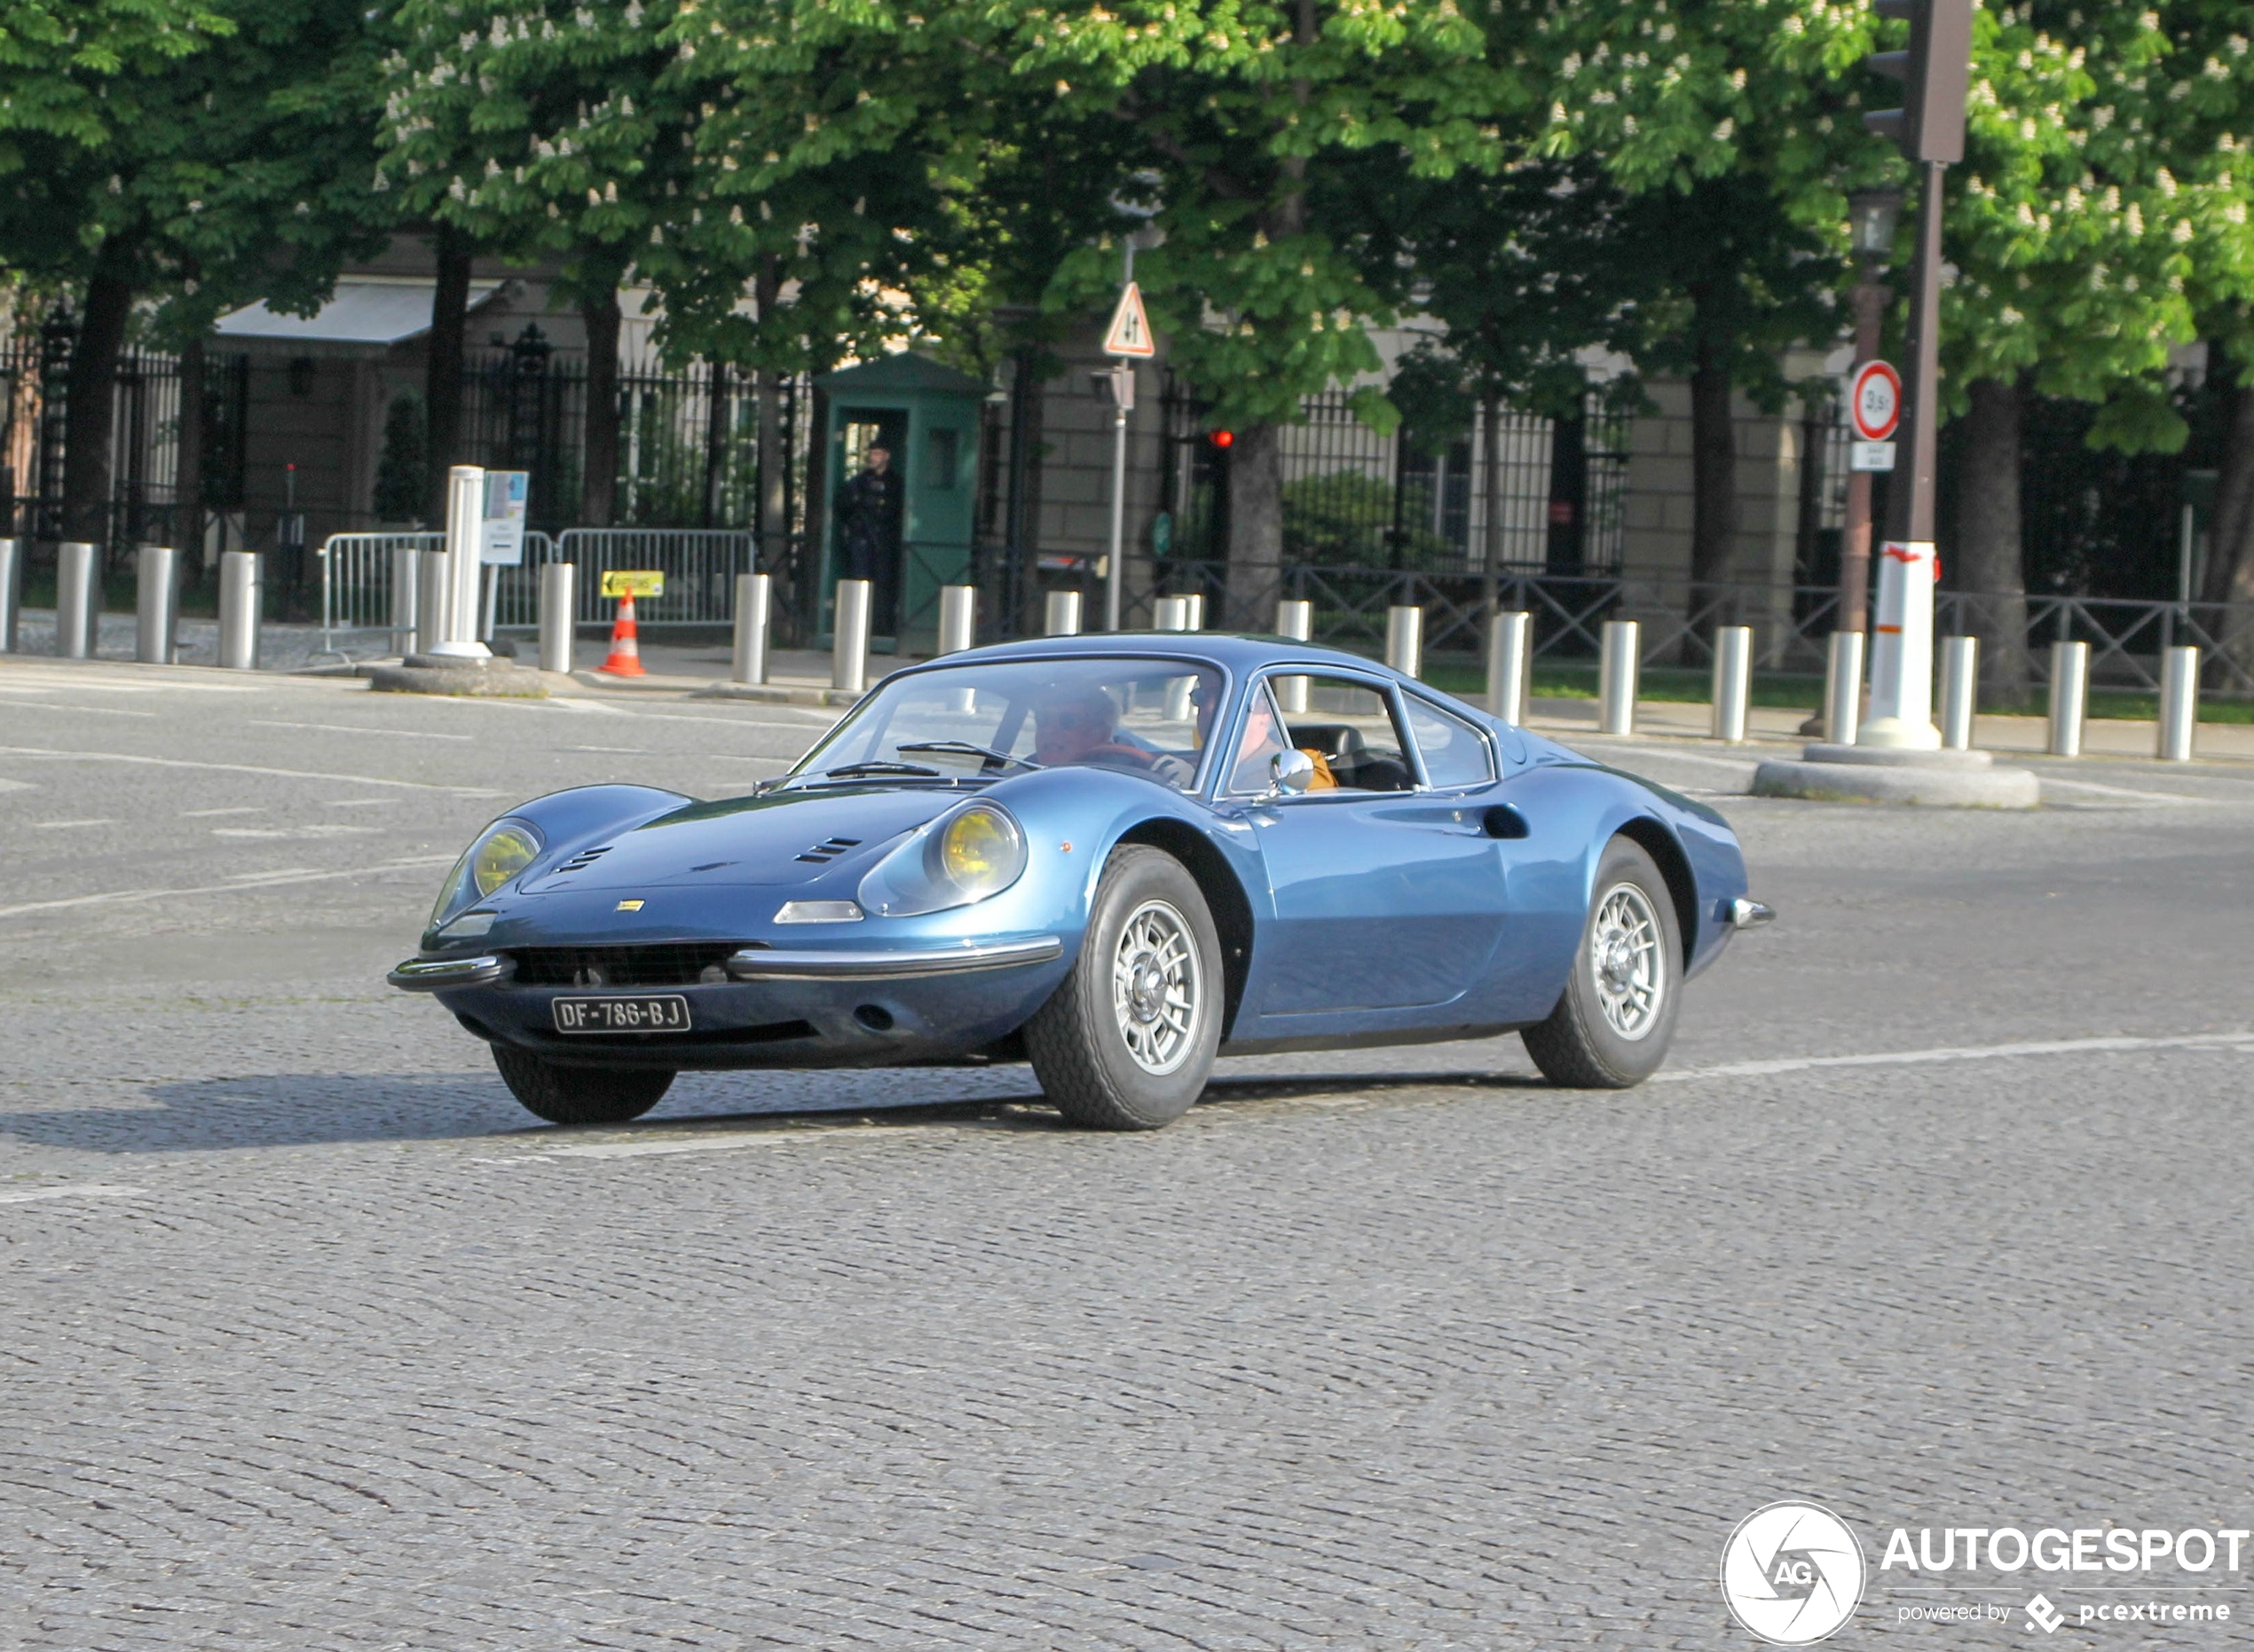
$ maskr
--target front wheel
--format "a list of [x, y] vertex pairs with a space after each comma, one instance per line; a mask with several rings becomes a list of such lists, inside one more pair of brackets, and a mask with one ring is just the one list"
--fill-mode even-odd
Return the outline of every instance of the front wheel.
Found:
[[1186, 1112], [1204, 1090], [1218, 1045], [1224, 978], [1217, 931], [1199, 886], [1180, 862], [1157, 849], [1130, 845], [1113, 853], [1099, 880], [1081, 953], [1063, 983], [1024, 1028], [1028, 1054], [1044, 1090], [1068, 1122], [1085, 1128], [1139, 1131], [1161, 1128]]
[[1549, 1018], [1521, 1034], [1537, 1066], [1554, 1085], [1580, 1089], [1627, 1089], [1646, 1080], [1663, 1063], [1676, 1020], [1683, 948], [1675, 909], [1665, 879], [1647, 851], [1627, 838], [1615, 837], [1606, 847], [1595, 884], [1596, 893], [1564, 992]]
[[557, 1065], [529, 1053], [497, 1044], [492, 1047], [497, 1067], [513, 1094], [529, 1111], [545, 1121], [560, 1125], [611, 1125], [627, 1122], [646, 1113], [661, 1100], [676, 1074], [670, 1071], [621, 1068], [581, 1068]]

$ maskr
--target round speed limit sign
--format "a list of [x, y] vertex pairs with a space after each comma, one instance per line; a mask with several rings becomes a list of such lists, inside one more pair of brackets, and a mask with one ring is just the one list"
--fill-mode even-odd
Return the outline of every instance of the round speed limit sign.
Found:
[[1892, 437], [1899, 422], [1902, 401], [1902, 382], [1895, 367], [1883, 361], [1872, 360], [1858, 368], [1852, 380], [1850, 403], [1852, 421], [1857, 436], [1866, 442], [1883, 442]]

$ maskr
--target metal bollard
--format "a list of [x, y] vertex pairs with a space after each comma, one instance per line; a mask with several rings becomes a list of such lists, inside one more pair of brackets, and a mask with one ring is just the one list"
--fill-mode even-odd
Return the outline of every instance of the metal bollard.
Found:
[[872, 583], [864, 579], [841, 579], [836, 583], [834, 599], [832, 688], [858, 695], [866, 690]]
[[1179, 596], [1158, 597], [1154, 603], [1153, 629], [1162, 632], [1182, 632], [1189, 629], [1187, 599]]
[[62, 658], [85, 658], [96, 654], [101, 602], [99, 587], [99, 562], [97, 545], [86, 542], [65, 542], [59, 546], [57, 571], [56, 654]]
[[2081, 641], [2054, 641], [2051, 650], [2052, 673], [2050, 694], [2048, 752], [2055, 757], [2078, 757], [2081, 753], [2086, 704], [2089, 645]]
[[1504, 722], [1517, 724], [1524, 722], [1531, 638], [1531, 615], [1524, 610], [1495, 613], [1489, 621], [1487, 642], [1486, 697], [1489, 712]]
[[22, 561], [21, 541], [12, 538], [0, 538], [0, 653], [13, 653], [18, 649], [20, 607]]
[[2156, 756], [2163, 761], [2190, 761], [2195, 754], [2198, 709], [2200, 649], [2190, 645], [2167, 648], [2163, 655]]
[[1186, 618], [1183, 629], [1193, 632], [1202, 632], [1204, 628], [1205, 607], [1205, 597], [1202, 593], [1186, 595], [1183, 600], [1186, 605]]
[[[1304, 600], [1285, 600], [1279, 602], [1276, 624], [1277, 633], [1286, 638], [1304, 642], [1312, 640], [1312, 603]], [[1274, 684], [1281, 710], [1289, 715], [1304, 715], [1309, 709], [1310, 679], [1304, 677], [1276, 678]]]
[[417, 618], [422, 552], [413, 547], [393, 547], [390, 560], [390, 650], [402, 656], [418, 649]]
[[1600, 732], [1610, 735], [1627, 735], [1633, 733], [1639, 673], [1640, 624], [1633, 621], [1606, 621], [1601, 633], [1599, 720]]
[[1384, 663], [1407, 676], [1414, 678], [1421, 675], [1423, 612], [1422, 607], [1395, 605], [1388, 607]]
[[1046, 598], [1044, 619], [1044, 634], [1051, 637], [1080, 635], [1082, 599], [1079, 592], [1051, 592]]
[[413, 652], [429, 656], [445, 638], [446, 616], [452, 584], [451, 564], [445, 551], [428, 550], [418, 553], [417, 594], [414, 615]]
[[1824, 739], [1832, 744], [1854, 745], [1859, 730], [1865, 635], [1861, 631], [1836, 631], [1831, 634], [1828, 644], [1824, 699]]
[[966, 650], [975, 646], [977, 588], [965, 585], [951, 585], [942, 587], [936, 653], [942, 655]]
[[772, 599], [772, 578], [767, 574], [744, 573], [736, 577], [731, 680], [740, 683], [756, 685], [765, 683], [768, 675]]
[[1943, 749], [1969, 751], [1973, 744], [1977, 700], [1978, 666], [1978, 639], [1969, 636], [1952, 636], [1941, 639], [1941, 731]]
[[490, 658], [490, 651], [479, 639], [483, 618], [484, 566], [481, 561], [482, 526], [486, 473], [482, 467], [456, 465], [449, 469], [446, 550], [449, 557], [444, 629], [425, 651], [451, 657], [480, 660]]
[[540, 570], [538, 623], [538, 667], [544, 672], [568, 673], [574, 668], [576, 633], [576, 563], [558, 560], [541, 564]]
[[170, 664], [174, 660], [177, 594], [174, 577], [177, 559], [172, 547], [141, 547], [137, 552], [137, 662]]
[[1714, 649], [1711, 736], [1726, 743], [1743, 743], [1747, 737], [1754, 634], [1751, 627], [1739, 625], [1716, 627]]
[[225, 669], [256, 670], [259, 662], [263, 578], [260, 555], [247, 552], [231, 552], [222, 555], [220, 564], [218, 666]]

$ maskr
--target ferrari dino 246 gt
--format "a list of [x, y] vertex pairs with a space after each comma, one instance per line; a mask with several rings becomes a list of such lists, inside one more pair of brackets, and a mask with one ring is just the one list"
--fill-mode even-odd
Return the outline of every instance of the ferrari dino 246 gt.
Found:
[[1475, 1038], [1516, 1031], [1550, 1081], [1574, 1088], [1633, 1086], [1661, 1064], [1687, 982], [1768, 909], [1749, 900], [1738, 841], [1715, 811], [1500, 721], [1354, 656], [1280, 639], [1157, 633], [1025, 641], [954, 655], [888, 676], [784, 775], [718, 801], [633, 785], [593, 785], [542, 797], [491, 823], [447, 876], [418, 956], [391, 972], [394, 986], [430, 993], [492, 1050], [508, 1087], [534, 1114], [561, 1123], [621, 1123], [653, 1107], [680, 1070], [847, 1066], [1026, 1059], [1066, 1119], [1088, 1127], [1150, 1129], [1180, 1116], [1202, 1092], [1216, 1056]]

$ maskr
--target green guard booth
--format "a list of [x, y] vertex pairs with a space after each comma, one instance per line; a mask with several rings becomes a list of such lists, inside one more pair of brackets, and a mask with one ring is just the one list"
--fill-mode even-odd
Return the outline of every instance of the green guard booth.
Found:
[[839, 500], [848, 482], [864, 468], [871, 448], [883, 446], [903, 483], [900, 520], [883, 545], [872, 582], [871, 647], [902, 652], [927, 649], [935, 642], [941, 586], [973, 582], [973, 553], [982, 407], [989, 392], [984, 382], [913, 353], [900, 353], [821, 375], [815, 382], [826, 407], [821, 630], [830, 631], [835, 580], [843, 577]]

